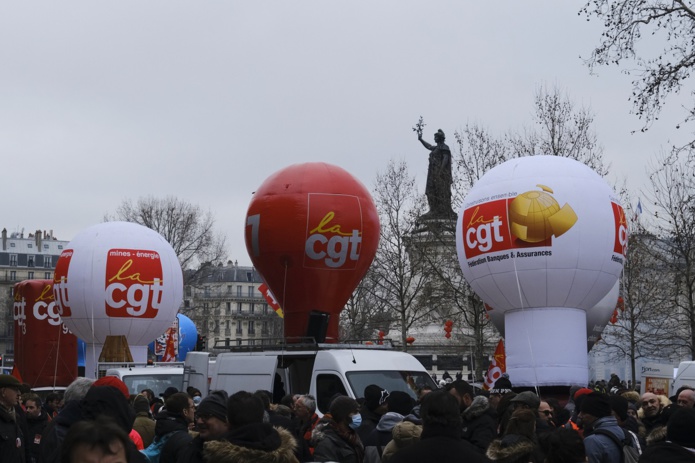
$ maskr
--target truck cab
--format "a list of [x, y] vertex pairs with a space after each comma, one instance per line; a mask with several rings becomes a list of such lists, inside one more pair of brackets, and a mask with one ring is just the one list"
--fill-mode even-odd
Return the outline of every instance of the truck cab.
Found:
[[190, 353], [186, 360], [184, 386], [191, 385], [203, 390], [209, 383], [209, 390], [224, 390], [231, 394], [243, 390], [252, 392], [260, 389], [272, 391], [274, 403], [279, 403], [283, 396], [289, 394], [311, 394], [317, 399], [317, 411], [319, 415], [325, 414], [334, 395], [341, 394], [356, 398], [362, 397], [367, 386], [373, 383], [389, 391], [400, 390], [408, 393], [415, 398], [417, 390], [425, 386], [436, 389], [434, 382], [419, 361], [410, 354], [379, 346], [322, 344], [310, 346], [295, 346], [288, 344], [281, 349], [235, 351], [218, 354], [212, 364], [203, 352]]

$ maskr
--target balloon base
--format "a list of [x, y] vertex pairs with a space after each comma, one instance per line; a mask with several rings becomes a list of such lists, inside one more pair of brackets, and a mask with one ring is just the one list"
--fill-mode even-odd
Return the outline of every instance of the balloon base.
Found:
[[588, 359], [586, 347], [586, 313], [578, 308], [531, 308], [505, 312], [505, 334], [506, 368], [513, 386], [521, 387], [576, 385], [586, 385], [588, 381]]

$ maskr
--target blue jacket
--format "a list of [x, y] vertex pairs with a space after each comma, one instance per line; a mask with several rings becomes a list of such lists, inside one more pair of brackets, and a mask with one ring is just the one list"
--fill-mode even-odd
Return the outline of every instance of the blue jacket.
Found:
[[[621, 463], [621, 450], [610, 437], [598, 434], [595, 432], [585, 437], [584, 442], [587, 457], [589, 463]], [[597, 419], [593, 425], [594, 431], [598, 429], [606, 430], [616, 436], [621, 442], [625, 437], [623, 430], [618, 425], [616, 418], [612, 416], [608, 416]]]

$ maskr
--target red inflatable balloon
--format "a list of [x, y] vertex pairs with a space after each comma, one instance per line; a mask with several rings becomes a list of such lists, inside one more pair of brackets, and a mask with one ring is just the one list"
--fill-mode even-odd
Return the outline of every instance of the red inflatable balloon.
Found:
[[321, 341], [336, 342], [338, 337], [338, 316], [353, 291], [368, 270], [377, 249], [380, 229], [377, 211], [370, 193], [360, 182], [342, 168], [324, 163], [306, 163], [287, 167], [270, 176], [256, 192], [249, 206], [246, 219], [246, 246], [254, 266], [259, 270], [284, 312], [285, 336], [290, 341], [298, 337], [312, 336]]
[[23, 380], [32, 387], [67, 386], [77, 377], [77, 339], [62, 322], [54, 297], [52, 280], [26, 280], [14, 285], [13, 315], [15, 328], [14, 344], [15, 354], [14, 362]]

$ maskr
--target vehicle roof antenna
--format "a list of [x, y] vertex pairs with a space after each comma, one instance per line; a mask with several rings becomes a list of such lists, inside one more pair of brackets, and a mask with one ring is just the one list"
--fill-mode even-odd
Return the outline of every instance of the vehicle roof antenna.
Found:
[[355, 364], [356, 364], [356, 361], [352, 347], [350, 342], [348, 342], [348, 346], [349, 346], [352, 357], [352, 363]]

